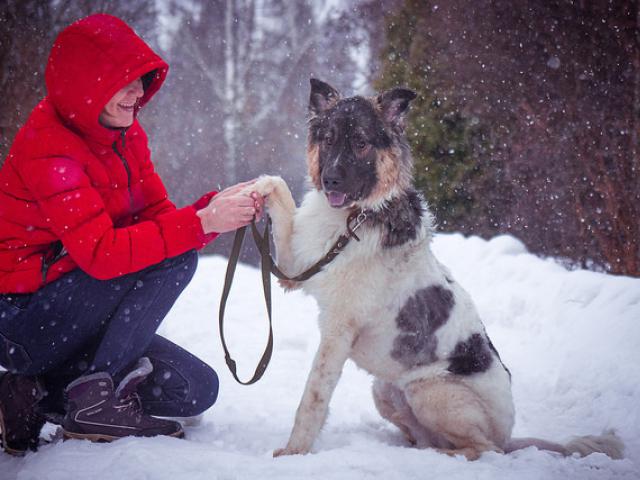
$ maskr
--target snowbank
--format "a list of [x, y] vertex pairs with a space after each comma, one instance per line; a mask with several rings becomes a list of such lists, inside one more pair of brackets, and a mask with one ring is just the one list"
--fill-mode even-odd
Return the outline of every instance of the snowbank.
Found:
[[[597, 453], [586, 458], [563, 458], [531, 448], [508, 455], [487, 454], [475, 463], [409, 447], [397, 430], [378, 416], [370, 395], [371, 378], [348, 362], [332, 401], [329, 419], [311, 455], [273, 459], [270, 452], [286, 442], [318, 340], [315, 301], [299, 292], [286, 294], [274, 286], [275, 355], [263, 380], [253, 387], [238, 386], [226, 370], [218, 336], [217, 310], [226, 261], [221, 257], [203, 258], [194, 280], [162, 326], [160, 332], [196, 353], [216, 368], [222, 381], [219, 402], [207, 412], [199, 425], [187, 427], [187, 441], [166, 438], [121, 440], [111, 444], [95, 444], [79, 441], [55, 442], [20, 460], [0, 453], [0, 479], [28, 480], [81, 478], [102, 479], [313, 479], [515, 479], [640, 479], [640, 280], [578, 270], [570, 272], [554, 261], [535, 258], [513, 237], [501, 236], [489, 241], [457, 235], [437, 235], [433, 250], [474, 297], [492, 340], [512, 373], [517, 415], [514, 436], [535, 436], [562, 441], [575, 434], [598, 433], [607, 428], [615, 428], [627, 445], [626, 458], [617, 462]], [[249, 378], [263, 350], [268, 331], [258, 270], [240, 266], [229, 303], [226, 318], [228, 342], [243, 378]]]

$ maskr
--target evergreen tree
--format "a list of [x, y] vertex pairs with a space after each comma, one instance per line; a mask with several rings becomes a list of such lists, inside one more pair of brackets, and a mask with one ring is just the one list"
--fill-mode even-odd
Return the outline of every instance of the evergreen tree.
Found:
[[421, 96], [409, 118], [408, 134], [415, 154], [417, 181], [435, 208], [437, 218], [445, 228], [480, 234], [509, 233], [521, 238], [532, 252], [569, 259], [571, 263], [627, 275], [640, 275], [640, 173], [638, 153], [640, 71], [638, 34], [640, 19], [637, 0], [596, 0], [590, 2], [519, 0], [450, 0], [446, 2], [405, 0], [394, 15], [388, 17], [382, 74], [378, 81], [379, 89], [403, 83], [417, 90]]
[[411, 145], [415, 163], [416, 186], [423, 191], [436, 216], [440, 228], [447, 231], [463, 231], [488, 234], [494, 230], [486, 203], [475, 197], [479, 194], [479, 186], [485, 182], [483, 135], [478, 125], [473, 125], [474, 121], [463, 116], [444, 85], [439, 84], [437, 77], [438, 68], [447, 68], [429, 61], [429, 52], [432, 47], [429, 43], [428, 19], [432, 7], [432, 2], [421, 0], [408, 0], [394, 14], [388, 17], [386, 24], [387, 44], [382, 54], [382, 72], [374, 84], [379, 91], [398, 86], [408, 86], [418, 94], [407, 120], [407, 137]]

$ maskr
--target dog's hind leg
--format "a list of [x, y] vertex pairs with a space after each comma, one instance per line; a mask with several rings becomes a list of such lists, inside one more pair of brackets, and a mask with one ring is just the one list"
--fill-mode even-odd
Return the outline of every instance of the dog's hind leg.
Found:
[[503, 452], [499, 439], [503, 436], [492, 419], [487, 407], [478, 394], [471, 388], [453, 379], [443, 378], [415, 380], [405, 387], [405, 393], [407, 401], [418, 421], [428, 429], [443, 437], [449, 444], [449, 448], [440, 448], [439, 451], [452, 455], [463, 455], [470, 460], [476, 460], [483, 452], [490, 451]]
[[374, 402], [381, 416], [395, 425], [400, 429], [406, 438], [411, 444], [421, 448], [440, 446], [440, 444], [432, 433], [427, 430], [417, 419], [408, 403], [405, 395], [403, 391], [391, 383], [376, 379], [373, 385], [372, 390]]
[[[411, 416], [417, 422], [413, 413], [407, 403], [402, 391], [390, 383], [375, 379], [372, 389], [373, 397], [375, 405], [381, 416], [395, 425], [401, 430], [409, 442], [415, 446], [416, 440], [412, 434], [408, 424]], [[405, 404], [407, 408], [402, 408]]]

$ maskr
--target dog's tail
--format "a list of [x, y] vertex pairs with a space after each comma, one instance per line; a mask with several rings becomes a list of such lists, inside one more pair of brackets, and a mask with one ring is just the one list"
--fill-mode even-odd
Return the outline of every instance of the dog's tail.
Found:
[[565, 444], [561, 444], [545, 440], [533, 438], [512, 438], [507, 444], [505, 448], [505, 452], [509, 453], [513, 451], [533, 446], [539, 449], [553, 451], [561, 454], [565, 456], [569, 456], [575, 453], [582, 457], [586, 456], [592, 453], [603, 453], [613, 459], [623, 459], [624, 445], [622, 441], [613, 430], [608, 430], [599, 435], [593, 435], [573, 437], [570, 441]]

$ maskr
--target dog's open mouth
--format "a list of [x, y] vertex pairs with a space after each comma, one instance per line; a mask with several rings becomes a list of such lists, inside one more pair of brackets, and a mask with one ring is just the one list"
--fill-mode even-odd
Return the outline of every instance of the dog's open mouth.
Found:
[[325, 192], [329, 203], [332, 207], [337, 208], [344, 206], [347, 200], [347, 194], [342, 192], [334, 191]]

